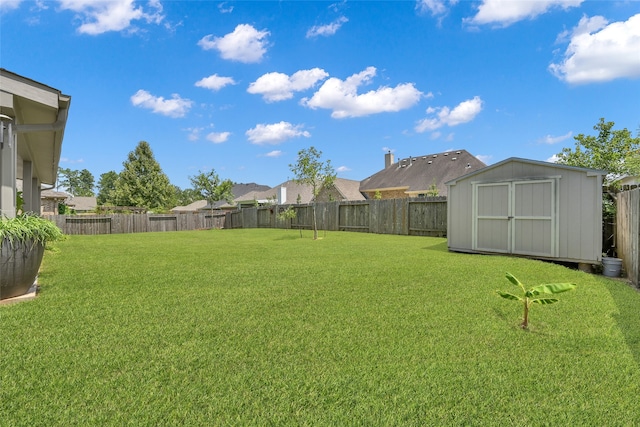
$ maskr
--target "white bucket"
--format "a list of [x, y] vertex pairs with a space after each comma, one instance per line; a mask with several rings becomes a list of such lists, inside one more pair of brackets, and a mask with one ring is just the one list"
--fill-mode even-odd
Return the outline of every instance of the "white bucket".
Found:
[[603, 271], [603, 275], [609, 277], [620, 277], [622, 264], [622, 259], [618, 258], [608, 257], [603, 257], [602, 259]]

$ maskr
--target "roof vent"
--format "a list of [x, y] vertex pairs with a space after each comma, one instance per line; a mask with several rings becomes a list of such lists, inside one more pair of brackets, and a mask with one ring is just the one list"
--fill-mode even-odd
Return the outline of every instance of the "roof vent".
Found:
[[447, 153], [444, 153], [444, 156], [448, 156], [449, 155], [448, 151]]
[[456, 151], [456, 154], [459, 154], [457, 155], [461, 154], [461, 151]]
[[432, 161], [430, 160], [429, 159], [428, 164], [432, 164]]
[[466, 168], [471, 168], [470, 162], [469, 164], [468, 162]]
[[453, 161], [457, 160], [457, 158], [455, 157], [453, 157], [452, 160]]
[[436, 158], [437, 158], [437, 154], [435, 154], [431, 157]]

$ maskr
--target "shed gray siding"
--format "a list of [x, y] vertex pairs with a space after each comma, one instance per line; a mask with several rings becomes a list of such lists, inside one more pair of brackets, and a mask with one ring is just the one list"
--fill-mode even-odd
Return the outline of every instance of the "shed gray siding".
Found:
[[[448, 182], [448, 246], [451, 251], [472, 252], [506, 252], [540, 258], [574, 262], [597, 263], [601, 261], [602, 241], [602, 180], [606, 172], [524, 159], [512, 158]], [[478, 240], [493, 235], [488, 229], [499, 228], [500, 214], [505, 221], [511, 221], [521, 210], [526, 210], [539, 220], [539, 228], [531, 228], [525, 219], [513, 225], [509, 232], [515, 236], [511, 241], [515, 243], [518, 233], [522, 243], [515, 250], [512, 242], [508, 251], [478, 248]], [[474, 202], [474, 188], [491, 189], [494, 183], [496, 188], [519, 188], [521, 201], [511, 203], [508, 219], [504, 218], [504, 213], [490, 203], [500, 203], [480, 199], [491, 193], [487, 191], [476, 192], [479, 201]], [[527, 247], [527, 243], [539, 238], [539, 230], [543, 230], [544, 238], [537, 239], [542, 243]], [[495, 219], [495, 222], [479, 220], [479, 212], [496, 212], [487, 214], [486, 218]], [[551, 252], [545, 255], [539, 245], [549, 245]], [[546, 234], [553, 237], [553, 243], [547, 240]], [[527, 185], [531, 183], [546, 183], [549, 185]]]

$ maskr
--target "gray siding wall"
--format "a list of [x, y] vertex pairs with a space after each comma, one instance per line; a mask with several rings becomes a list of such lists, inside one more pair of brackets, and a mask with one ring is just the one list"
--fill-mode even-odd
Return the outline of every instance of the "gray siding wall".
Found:
[[596, 173], [592, 174], [584, 170], [513, 160], [462, 178], [450, 184], [448, 210], [448, 245], [451, 250], [473, 252], [473, 182], [484, 183], [494, 183], [510, 181], [524, 181], [529, 179], [556, 178], [556, 200], [558, 204], [556, 222], [558, 242], [556, 259], [569, 261], [598, 263], [601, 259], [602, 243], [601, 239], [602, 219], [602, 176]]

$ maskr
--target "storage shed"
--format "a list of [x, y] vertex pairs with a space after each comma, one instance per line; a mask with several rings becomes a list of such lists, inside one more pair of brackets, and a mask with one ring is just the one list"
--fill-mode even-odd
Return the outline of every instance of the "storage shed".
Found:
[[602, 171], [518, 158], [510, 158], [448, 182], [448, 246], [451, 251], [479, 253], [498, 253], [519, 255], [542, 259], [595, 264], [601, 262], [602, 240], [602, 182], [606, 172]]

